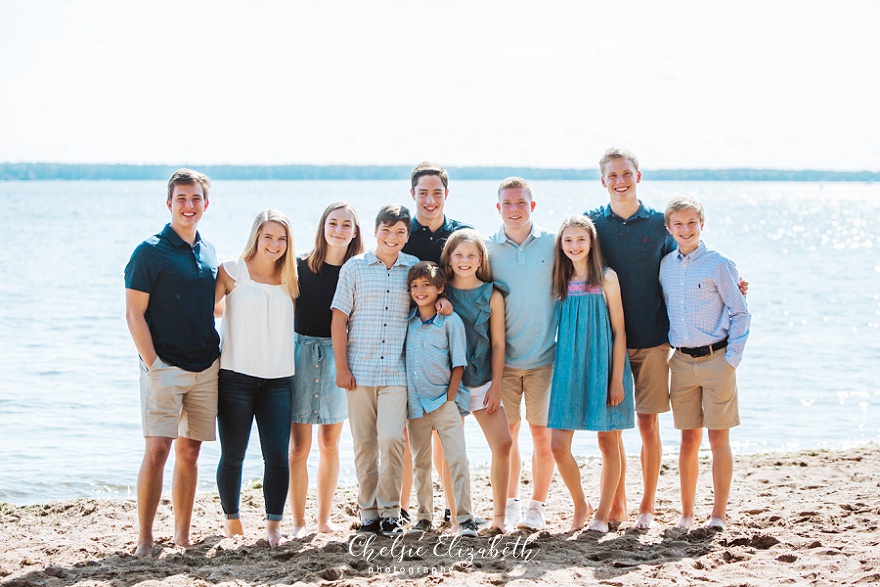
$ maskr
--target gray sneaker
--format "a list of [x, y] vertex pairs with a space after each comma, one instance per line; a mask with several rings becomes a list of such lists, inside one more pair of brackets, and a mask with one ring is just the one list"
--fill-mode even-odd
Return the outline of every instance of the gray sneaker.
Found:
[[409, 529], [408, 534], [423, 534], [432, 531], [433, 527], [431, 521], [424, 519], [420, 519]]
[[468, 519], [460, 524], [458, 535], [461, 536], [473, 537], [477, 537], [478, 535], [477, 525], [475, 523], [473, 519]]

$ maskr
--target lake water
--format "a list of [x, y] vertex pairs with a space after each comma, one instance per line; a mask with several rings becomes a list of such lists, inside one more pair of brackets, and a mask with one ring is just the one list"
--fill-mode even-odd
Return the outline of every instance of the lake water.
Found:
[[[0, 252], [0, 501], [23, 504], [86, 496], [132, 496], [143, 449], [139, 411], [137, 355], [124, 321], [123, 269], [134, 247], [168, 222], [164, 182], [0, 182]], [[708, 211], [703, 240], [732, 258], [749, 282], [752, 330], [738, 374], [742, 425], [731, 432], [735, 451], [739, 454], [812, 448], [842, 448], [880, 438], [880, 185], [845, 183], [808, 184], [799, 183], [645, 182], [639, 188], [645, 203], [661, 209], [673, 195], [699, 196]], [[294, 223], [296, 252], [310, 249], [320, 211], [331, 201], [350, 200], [362, 216], [369, 234], [378, 207], [389, 202], [410, 202], [408, 181], [243, 182], [216, 182], [200, 231], [225, 259], [240, 254], [256, 211], [272, 206], [287, 212]], [[555, 231], [564, 216], [606, 203], [607, 195], [598, 182], [536, 182], [536, 223]], [[452, 217], [470, 222], [485, 235], [497, 231], [501, 221], [494, 207], [496, 182], [454, 181], [446, 212]], [[220, 444], [207, 442], [202, 450], [200, 490], [212, 491]], [[486, 465], [490, 454], [477, 424], [468, 418], [467, 439], [472, 465]], [[259, 478], [263, 472], [258, 442], [254, 436], [246, 463], [245, 478]], [[354, 482], [350, 435], [342, 436], [342, 482]], [[669, 413], [660, 419], [665, 452], [675, 453], [678, 441]], [[595, 433], [575, 434], [575, 454], [597, 456]], [[628, 453], [639, 452], [638, 432], [628, 431], [624, 437]], [[531, 444], [524, 434], [521, 444], [527, 462]]]

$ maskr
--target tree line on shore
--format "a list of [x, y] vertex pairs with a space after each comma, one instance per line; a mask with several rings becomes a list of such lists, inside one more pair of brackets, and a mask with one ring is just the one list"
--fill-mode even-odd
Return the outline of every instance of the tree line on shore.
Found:
[[[216, 180], [396, 180], [407, 178], [411, 170], [410, 166], [354, 165], [194, 165], [183, 165], [195, 168]], [[0, 163], [0, 180], [163, 180], [181, 166], [160, 165], [40, 163]], [[793, 170], [739, 168], [724, 169], [667, 169], [651, 170], [645, 174], [645, 179], [688, 181], [802, 181], [806, 182], [845, 181], [867, 182], [880, 181], [880, 172], [861, 171]], [[449, 167], [448, 172], [458, 180], [497, 180], [504, 177], [519, 176], [534, 180], [584, 180], [595, 181], [599, 179], [598, 169], [509, 167]]]

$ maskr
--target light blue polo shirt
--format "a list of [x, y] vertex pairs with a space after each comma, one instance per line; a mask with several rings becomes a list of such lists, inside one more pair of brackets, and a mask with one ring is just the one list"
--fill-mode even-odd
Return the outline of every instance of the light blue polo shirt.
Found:
[[505, 300], [506, 353], [505, 365], [519, 369], [532, 369], [552, 364], [555, 356], [555, 339], [557, 323], [556, 307], [557, 303], [552, 294], [552, 279], [555, 250], [555, 235], [532, 224], [532, 230], [521, 246], [507, 238], [503, 226], [498, 232], [486, 241], [493, 278], [509, 287], [509, 293]]
[[[418, 308], [414, 308], [409, 320], [406, 338], [406, 371], [408, 402], [408, 418], [413, 419], [423, 417], [441, 407], [447, 400], [447, 394], [453, 368], [467, 366], [466, 355], [467, 345], [464, 325], [460, 317], [454, 313], [447, 316], [437, 314], [426, 322], [421, 321]], [[461, 383], [456, 394], [456, 403], [462, 415], [466, 415], [470, 408], [470, 396], [468, 391]]]

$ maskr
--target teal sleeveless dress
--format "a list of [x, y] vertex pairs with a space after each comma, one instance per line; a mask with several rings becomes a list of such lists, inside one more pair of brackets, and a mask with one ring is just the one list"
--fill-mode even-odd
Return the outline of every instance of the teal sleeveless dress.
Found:
[[548, 428], [570, 430], [613, 431], [634, 427], [634, 403], [633, 380], [628, 358], [625, 363], [623, 377], [624, 399], [618, 406], [608, 405], [608, 385], [611, 372], [613, 340], [609, 314], [601, 286], [588, 287], [585, 282], [569, 282], [567, 298], [558, 305], [557, 344], [551, 388]]

